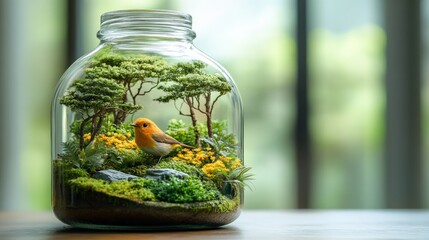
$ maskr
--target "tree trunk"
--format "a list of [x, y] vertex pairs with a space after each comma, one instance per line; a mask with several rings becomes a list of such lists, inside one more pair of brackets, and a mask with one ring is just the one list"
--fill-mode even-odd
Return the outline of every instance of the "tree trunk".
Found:
[[197, 125], [197, 121], [191, 100], [189, 99], [191, 98], [186, 98], [186, 102], [189, 107], [190, 115], [192, 122], [193, 128], [194, 126], [195, 136], [195, 143], [197, 147], [201, 147], [200, 136], [200, 132]]
[[85, 147], [84, 138], [84, 134], [85, 126], [92, 118], [93, 117], [89, 117], [85, 119], [84, 119], [81, 124], [79, 130], [79, 144], [80, 150], [84, 149]]
[[[120, 108], [121, 109], [116, 110], [114, 114], [114, 123], [115, 125], [119, 125], [123, 123], [125, 120], [126, 116], [126, 112], [125, 110]], [[126, 91], [122, 98], [122, 100], [125, 104], [128, 100], [128, 98], [127, 93]]]
[[210, 104], [211, 98], [211, 94], [209, 93], [205, 95], [206, 100], [205, 107], [206, 110], [205, 113], [207, 120], [207, 124], [208, 136], [209, 138], [213, 138], [212, 122], [211, 111], [212, 106]]
[[[92, 142], [95, 138], [95, 137], [100, 130], [101, 129], [104, 118], [104, 114], [102, 113], [100, 113], [98, 119], [98, 120], [92, 131], [90, 142]], [[96, 117], [93, 118], [96, 119]]]
[[207, 124], [208, 136], [209, 138], [213, 138], [213, 133], [212, 124], [211, 115], [209, 114], [207, 114]]

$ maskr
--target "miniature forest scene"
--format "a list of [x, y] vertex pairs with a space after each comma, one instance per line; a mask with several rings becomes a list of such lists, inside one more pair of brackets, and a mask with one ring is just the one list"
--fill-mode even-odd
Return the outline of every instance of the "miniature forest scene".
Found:
[[[194, 61], [171, 63], [159, 56], [151, 55], [123, 55], [107, 49], [92, 57], [85, 66], [83, 75], [69, 86], [63, 96], [59, 99], [59, 103], [71, 111], [73, 120], [69, 127], [67, 141], [63, 143], [63, 150], [53, 162], [54, 209], [57, 216], [66, 215], [69, 222], [92, 223], [111, 225], [179, 225], [183, 224], [220, 225], [234, 220], [239, 214], [243, 188], [252, 177], [248, 167], [244, 166], [237, 149], [237, 137], [228, 130], [228, 120], [215, 118], [216, 107], [232, 90], [231, 86], [223, 76], [217, 73], [209, 73], [206, 69], [207, 65], [200, 61]], [[167, 124], [145, 117], [145, 113], [161, 111], [162, 106], [170, 106], [178, 117], [164, 120]], [[146, 107], [144, 99], [151, 99], [155, 104]]]

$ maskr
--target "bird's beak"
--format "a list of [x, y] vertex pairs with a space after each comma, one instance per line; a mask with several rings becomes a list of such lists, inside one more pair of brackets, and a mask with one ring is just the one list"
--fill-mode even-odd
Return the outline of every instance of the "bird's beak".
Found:
[[130, 126], [137, 127], [137, 125], [133, 123], [129, 125], [132, 125]]

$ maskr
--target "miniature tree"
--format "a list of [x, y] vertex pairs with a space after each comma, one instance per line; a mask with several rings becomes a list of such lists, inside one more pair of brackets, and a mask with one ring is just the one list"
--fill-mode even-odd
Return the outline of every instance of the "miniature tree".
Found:
[[[130, 103], [123, 103], [122, 98], [126, 88], [112, 80], [100, 78], [101, 79], [89, 79], [85, 78], [74, 82], [64, 96], [60, 99], [60, 103], [71, 108], [72, 111], [79, 113], [82, 118], [79, 127], [79, 143], [80, 149], [84, 149], [86, 145], [93, 141], [96, 135], [99, 131], [101, 129], [104, 118], [110, 113], [118, 111], [124, 111], [125, 115], [134, 112], [139, 108]], [[86, 128], [89, 128], [89, 132], [91, 135], [89, 142], [85, 144], [84, 137]]]
[[[95, 58], [91, 63], [88, 68], [85, 69], [86, 77], [91, 79], [102, 78], [113, 80], [122, 85], [123, 85], [126, 90], [121, 97], [123, 103], [127, 103], [130, 96], [133, 105], [138, 106], [137, 101], [137, 97], [145, 95], [157, 87], [161, 76], [165, 73], [167, 66], [165, 61], [162, 57], [146, 55], [136, 56], [126, 56], [110, 52]], [[114, 112], [114, 123], [117, 124], [123, 123], [126, 117], [126, 111], [119, 109]], [[145, 85], [149, 85], [146, 88]]]
[[[225, 78], [218, 74], [208, 74], [203, 71], [206, 66], [206, 64], [200, 61], [193, 61], [195, 62], [179, 63], [171, 67], [162, 82], [169, 83], [158, 87], [167, 94], [154, 100], [161, 102], [165, 102], [174, 101], [175, 106], [180, 115], [191, 117], [192, 124], [195, 130], [196, 140], [196, 145], [200, 147], [200, 133], [197, 124], [196, 111], [200, 112], [206, 116], [208, 136], [211, 138], [213, 137], [212, 122], [212, 115], [215, 103], [219, 100], [220, 97], [231, 91], [231, 86], [227, 83]], [[182, 109], [185, 103], [188, 107], [188, 113], [185, 113]], [[182, 101], [179, 107], [177, 105], [177, 100]]]

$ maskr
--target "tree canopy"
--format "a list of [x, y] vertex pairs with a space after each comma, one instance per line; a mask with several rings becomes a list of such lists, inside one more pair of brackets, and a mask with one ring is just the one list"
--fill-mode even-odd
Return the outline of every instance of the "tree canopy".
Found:
[[[124, 103], [129, 101], [128, 98], [130, 98], [133, 105], [137, 106], [137, 98], [148, 93], [157, 87], [160, 79], [165, 73], [167, 68], [167, 64], [165, 60], [159, 56], [145, 55], [133, 55], [127, 56], [112, 52], [108, 52], [94, 58], [85, 70], [86, 78], [93, 79], [102, 78], [112, 80], [124, 86], [125, 90], [122, 94], [121, 98]], [[126, 119], [125, 111], [119, 110], [115, 112], [115, 123], [118, 124], [122, 123]]]
[[[207, 119], [208, 136], [213, 138], [212, 123], [212, 115], [215, 103], [219, 100], [220, 97], [230, 92], [232, 89], [224, 77], [219, 74], [210, 74], [205, 72], [204, 69], [207, 65], [200, 61], [194, 61], [192, 62], [183, 62], [172, 65], [162, 80], [164, 84], [159, 86], [158, 88], [166, 93], [165, 95], [155, 99], [156, 101], [163, 102], [168, 102], [173, 101], [180, 115], [191, 117], [192, 123], [195, 129], [196, 139], [196, 145], [200, 146], [200, 134], [197, 127], [197, 121], [195, 113], [197, 111], [205, 115]], [[188, 110], [186, 113], [183, 109], [183, 104], [188, 105]], [[180, 105], [178, 106], [176, 101], [181, 101]]]
[[211, 74], [206, 71], [207, 64], [201, 61], [180, 62], [175, 64], [169, 65], [163, 57], [148, 55], [123, 55], [113, 52], [103, 52], [92, 59], [84, 70], [85, 74], [83, 79], [77, 80], [72, 84], [59, 102], [69, 107], [83, 117], [79, 130], [80, 148], [86, 147], [83, 136], [89, 125], [92, 140], [101, 128], [103, 120], [108, 114], [112, 114], [116, 125], [122, 124], [128, 115], [133, 113], [142, 108], [137, 102], [138, 97], [145, 95], [155, 89], [161, 90], [165, 94], [153, 100], [164, 103], [173, 102], [180, 115], [190, 117], [195, 133], [195, 145], [201, 146], [199, 130], [197, 126], [197, 112], [206, 116], [207, 133], [209, 138], [213, 138], [212, 121], [213, 109], [220, 98], [232, 90], [231, 86], [223, 76], [217, 73]]
[[120, 111], [124, 111], [128, 114], [134, 112], [139, 109], [139, 107], [127, 102], [124, 103], [121, 98], [126, 89], [123, 86], [112, 80], [101, 78], [91, 79], [83, 78], [85, 79], [76, 80], [66, 92], [66, 94], [60, 99], [60, 103], [71, 108], [71, 110], [81, 115], [82, 121], [79, 130], [80, 147], [82, 150], [85, 146], [83, 137], [85, 128], [88, 123], [90, 125], [91, 141], [93, 140], [95, 136], [102, 126], [102, 122], [107, 114], [120, 110]]

